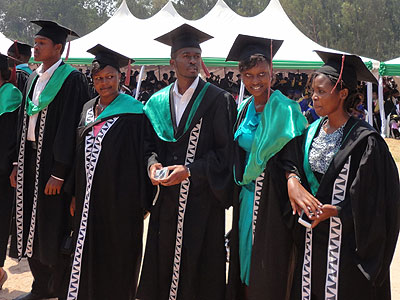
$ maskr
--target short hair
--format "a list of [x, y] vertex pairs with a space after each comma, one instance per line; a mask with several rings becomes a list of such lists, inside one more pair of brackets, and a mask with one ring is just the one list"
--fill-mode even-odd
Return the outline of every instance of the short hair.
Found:
[[254, 67], [260, 63], [261, 62], [266, 62], [269, 64], [272, 62], [263, 55], [259, 54], [255, 54], [244, 60], [239, 62], [239, 71], [242, 72], [246, 71]]

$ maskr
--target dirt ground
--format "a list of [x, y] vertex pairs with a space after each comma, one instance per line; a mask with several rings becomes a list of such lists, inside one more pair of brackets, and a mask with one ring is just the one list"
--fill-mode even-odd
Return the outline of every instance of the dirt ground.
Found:
[[[0, 300], [10, 300], [31, 290], [32, 278], [27, 261], [24, 259], [19, 263], [13, 259], [7, 258], [5, 265], [5, 269], [8, 274], [8, 279], [5, 283], [2, 290], [0, 290]], [[400, 300], [400, 241], [399, 241], [391, 267], [391, 272], [392, 300]], [[387, 143], [395, 160], [399, 170], [400, 168], [400, 140], [386, 139]], [[231, 211], [227, 211], [227, 226], [230, 224], [232, 216]], [[147, 231], [147, 221], [146, 223], [146, 233]]]

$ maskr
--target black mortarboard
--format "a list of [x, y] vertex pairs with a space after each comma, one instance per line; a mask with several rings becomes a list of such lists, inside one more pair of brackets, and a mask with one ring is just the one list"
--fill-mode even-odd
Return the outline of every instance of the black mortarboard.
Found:
[[173, 53], [180, 49], [185, 48], [196, 48], [201, 49], [200, 44], [212, 38], [213, 37], [187, 24], [183, 24], [175, 29], [155, 39], [155, 40], [165, 44], [172, 47], [170, 52]]
[[14, 67], [14, 66], [22, 63], [22, 62], [14, 58], [7, 55], [3, 54], [0, 53], [0, 63], [3, 64], [7, 63], [10, 68]]
[[[341, 78], [346, 86], [351, 90], [355, 90], [357, 87], [357, 81], [365, 81], [374, 83], [378, 83], [375, 77], [368, 69], [363, 62], [359, 56], [355, 55], [335, 53], [320, 51], [315, 51], [321, 58], [325, 64], [321, 68], [317, 70], [317, 72], [332, 76], [336, 78]], [[343, 64], [343, 71], [342, 68], [342, 62]]]
[[127, 66], [129, 63], [129, 61], [134, 62], [134, 60], [127, 57], [101, 45], [102, 44], [97, 44], [97, 45], [86, 51], [89, 53], [95, 55], [93, 62], [97, 62], [99, 63], [101, 68], [103, 68], [108, 65], [113, 67], [118, 70], [123, 67]]
[[[271, 60], [277, 52], [281, 46], [284, 40], [275, 40], [271, 39], [245, 35], [239, 34], [235, 40], [225, 61], [243, 61], [249, 59], [252, 55], [259, 54], [264, 56], [269, 60]], [[271, 49], [271, 43], [272, 45], [272, 52]]]
[[23, 55], [27, 56], [31, 56], [32, 52], [31, 53], [32, 46], [28, 44], [17, 41], [15, 41], [9, 48], [7, 52], [10, 53]]
[[42, 36], [46, 37], [50, 39], [56, 44], [61, 44], [65, 45], [66, 43], [67, 38], [69, 35], [77, 37], [79, 37], [79, 35], [75, 32], [70, 29], [63, 26], [57, 23], [52, 21], [42, 20], [34, 20], [36, 21], [31, 21], [31, 23], [35, 24], [43, 28], [35, 35], [38, 36]]

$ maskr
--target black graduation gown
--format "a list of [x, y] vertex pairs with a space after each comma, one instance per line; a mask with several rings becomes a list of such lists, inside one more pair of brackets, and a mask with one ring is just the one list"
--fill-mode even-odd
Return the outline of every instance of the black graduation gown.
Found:
[[[33, 257], [46, 265], [56, 265], [59, 257], [62, 240], [68, 233], [68, 221], [70, 197], [62, 189], [60, 195], [45, 195], [44, 190], [48, 180], [52, 175], [62, 179], [66, 179], [71, 169], [74, 159], [76, 143], [76, 130], [83, 105], [88, 99], [88, 87], [86, 77], [75, 69], [65, 80], [61, 88], [53, 100], [49, 105], [44, 130], [43, 141], [39, 171], [36, 223], [33, 250]], [[24, 255], [31, 222], [36, 162], [36, 151], [32, 151], [27, 144], [25, 150], [24, 189], [23, 206], [23, 246], [22, 253]], [[30, 84], [34, 79], [36, 73], [32, 73], [24, 89], [23, 100], [19, 113], [17, 132], [17, 144], [16, 151], [19, 151], [22, 135], [22, 127], [24, 119], [29, 123], [29, 117], [24, 111]], [[11, 257], [18, 258], [16, 225], [14, 222], [12, 231], [13, 235], [10, 253]], [[40, 119], [43, 111], [38, 113], [38, 119], [35, 129], [36, 141], [38, 141]], [[17, 162], [17, 153], [14, 153], [14, 162]], [[30, 97], [31, 99], [34, 89], [32, 85]]]
[[4, 266], [10, 231], [10, 226], [14, 194], [14, 190], [11, 186], [9, 177], [12, 169], [13, 157], [12, 157], [16, 142], [16, 129], [18, 114], [18, 109], [13, 112], [4, 113], [4, 114], [0, 116], [0, 136], [2, 137], [2, 141], [0, 149], [0, 267]]
[[[291, 211], [287, 190], [287, 185], [284, 168], [280, 159], [282, 150], [269, 160], [264, 171], [265, 172], [259, 205], [252, 250], [249, 284], [246, 292], [248, 299], [278, 299], [283, 300], [288, 299], [294, 264], [294, 245], [291, 230], [294, 220]], [[230, 234], [230, 258], [227, 299], [234, 300], [240, 300], [245, 299], [244, 286], [241, 281], [240, 274], [239, 243], [239, 221], [240, 205], [239, 201], [240, 187], [236, 185], [233, 201], [233, 219], [232, 230]], [[241, 180], [245, 169], [246, 153], [235, 141], [235, 150], [234, 167], [237, 180]], [[250, 102], [242, 110], [235, 125], [235, 131], [244, 119]]]
[[18, 69], [16, 70], [17, 82], [17, 88], [23, 93], [25, 86], [26, 82], [27, 82], [30, 75], [29, 73], [24, 70]]
[[144, 211], [143, 206], [144, 198], [152, 196], [146, 196], [146, 191], [150, 191], [150, 183], [143, 161], [141, 135], [143, 118], [143, 114], [121, 114], [100, 120], [85, 126], [86, 111], [97, 103], [98, 97], [85, 104], [82, 114], [79, 131], [79, 143], [77, 149], [77, 157], [75, 166], [74, 193], [76, 197], [76, 208], [74, 222], [74, 234], [76, 239], [78, 235], [81, 223], [83, 206], [85, 200], [87, 177], [85, 163], [85, 138], [91, 132], [94, 125], [118, 116], [118, 120], [113, 124], [104, 137], [96, 166], [91, 189], [87, 227], [82, 259], [78, 300], [95, 300], [99, 299], [110, 300], [132, 300], [135, 295], [142, 254], [142, 244]]
[[[175, 142], [165, 142], [158, 138], [149, 121], [145, 128], [145, 158], [148, 166], [159, 161], [164, 166], [184, 164], [190, 132], [202, 117], [202, 125], [195, 160], [189, 167], [191, 171], [190, 186], [184, 223], [182, 255], [180, 267], [180, 275], [177, 299], [224, 299], [225, 289], [226, 250], [224, 244], [225, 222], [225, 209], [231, 205], [232, 185], [232, 155], [233, 137], [232, 130], [236, 112], [236, 105], [231, 95], [211, 84], [196, 112], [188, 130]], [[145, 255], [137, 298], [145, 300], [157, 300], [168, 299], [172, 280], [175, 244], [176, 240], [179, 192], [180, 184], [169, 187], [161, 186], [160, 196], [151, 211]], [[206, 83], [201, 79], [185, 111], [178, 128], [174, 126], [176, 138], [181, 135], [194, 100]], [[173, 125], [175, 121], [171, 87], [170, 103]]]
[[[342, 224], [339, 265], [337, 273], [338, 281], [337, 299], [390, 300], [390, 282], [389, 269], [396, 245], [400, 223], [400, 195], [398, 171], [395, 163], [384, 140], [370, 125], [363, 121], [351, 117], [345, 127], [343, 136], [346, 137], [350, 130], [354, 126], [352, 130], [331, 163], [326, 173], [320, 180], [320, 184], [316, 197], [321, 202], [325, 204], [331, 204], [334, 183], [349, 157], [351, 158], [344, 201], [337, 205], [341, 207], [339, 217]], [[325, 219], [312, 232], [311, 292], [313, 300], [325, 299], [325, 289], [327, 274], [327, 255], [330, 221]], [[294, 234], [298, 252], [291, 299], [301, 299], [302, 291], [302, 272], [305, 248], [305, 228], [296, 222]], [[293, 163], [298, 169], [304, 186], [309, 189], [302, 166], [303, 156], [303, 136], [292, 142], [286, 158], [292, 157]]]

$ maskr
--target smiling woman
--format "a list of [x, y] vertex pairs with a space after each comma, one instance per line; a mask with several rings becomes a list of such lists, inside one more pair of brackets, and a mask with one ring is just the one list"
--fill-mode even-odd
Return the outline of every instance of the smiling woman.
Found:
[[[239, 61], [239, 69], [244, 85], [252, 96], [244, 101], [240, 107], [235, 128], [235, 153], [234, 168], [235, 180], [238, 187], [233, 204], [233, 223], [231, 237], [231, 258], [229, 272], [229, 299], [233, 300], [252, 299], [287, 299], [287, 287], [290, 281], [289, 272], [290, 268], [292, 244], [289, 231], [283, 219], [283, 208], [280, 204], [288, 200], [284, 192], [286, 188], [285, 174], [277, 162], [277, 155], [286, 144], [294, 137], [300, 135], [305, 127], [306, 122], [297, 103], [285, 97], [278, 91], [270, 91], [272, 69], [271, 60], [281, 45], [282, 41], [239, 35], [231, 49], [227, 60]], [[272, 270], [279, 270], [275, 274]]]
[[255, 105], [257, 113], [263, 110], [266, 103], [268, 99], [268, 95], [271, 83], [271, 70], [270, 66], [271, 62], [261, 55], [252, 55], [249, 60], [245, 61], [239, 63], [239, 70], [241, 74], [241, 77], [246, 88], [251, 94], [254, 98]]
[[140, 199], [145, 199], [146, 187], [146, 169], [141, 158], [141, 126], [143, 119], [143, 105], [131, 96], [119, 93], [120, 68], [129, 64], [129, 58], [100, 45], [87, 51], [95, 55], [92, 72], [94, 85], [99, 96], [87, 102], [83, 109], [80, 119], [75, 178], [66, 186], [75, 197], [70, 210], [74, 217], [75, 248], [67, 296], [67, 300], [121, 299], [126, 300], [135, 298], [137, 280], [141, 259], [144, 210]]
[[118, 70], [113, 67], [108, 65], [101, 69], [99, 64], [96, 61], [93, 65], [92, 75], [93, 79], [94, 87], [99, 95], [99, 100], [96, 105], [95, 113], [95, 117], [101, 114], [104, 110], [119, 94], [119, 86], [121, 74]]

